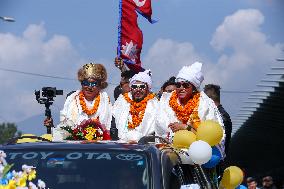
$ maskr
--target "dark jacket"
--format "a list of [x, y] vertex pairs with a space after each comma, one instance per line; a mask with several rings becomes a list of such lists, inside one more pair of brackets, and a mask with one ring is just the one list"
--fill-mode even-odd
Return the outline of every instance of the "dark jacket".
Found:
[[217, 107], [222, 117], [223, 122], [224, 124], [226, 137], [225, 142], [225, 153], [228, 154], [230, 140], [231, 140], [232, 127], [232, 123], [230, 117], [230, 116], [225, 110], [222, 105], [218, 105]]

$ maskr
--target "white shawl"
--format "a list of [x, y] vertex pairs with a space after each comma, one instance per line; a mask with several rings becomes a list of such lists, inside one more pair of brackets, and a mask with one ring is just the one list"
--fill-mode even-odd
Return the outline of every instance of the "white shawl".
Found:
[[[158, 107], [158, 99], [154, 98], [148, 101], [146, 107], [144, 116], [140, 125], [134, 129], [128, 129], [128, 121], [133, 119], [132, 118], [129, 112], [130, 108], [130, 104], [126, 101], [123, 95], [120, 95], [113, 105], [113, 115], [115, 119], [117, 130], [118, 128], [118, 136], [120, 139], [125, 141], [134, 140], [138, 141], [141, 137], [154, 133], [155, 130], [156, 116], [157, 111]], [[131, 95], [129, 92], [128, 94], [131, 99]]]
[[[90, 116], [89, 116], [84, 112], [82, 110], [80, 103], [79, 96], [80, 90], [78, 90], [69, 96], [68, 96], [65, 102], [64, 107], [60, 112], [60, 123], [57, 127], [53, 129], [53, 139], [56, 140], [63, 140], [65, 136], [62, 136], [65, 132], [60, 129], [61, 126], [72, 126], [74, 127], [78, 125], [84, 120], [86, 120], [92, 118], [99, 118], [100, 122], [105, 125], [108, 130], [110, 129], [111, 121], [112, 117], [111, 110], [112, 109], [111, 104], [109, 100], [109, 98], [106, 92], [100, 92], [100, 101], [98, 109], [96, 113]], [[87, 107], [91, 109], [95, 103], [94, 99], [92, 102], [85, 100]]]
[[[158, 113], [157, 116], [157, 123], [155, 131], [156, 135], [163, 137], [171, 136], [175, 135], [174, 134], [169, 127], [168, 127], [170, 123], [179, 122], [180, 122], [176, 116], [175, 113], [169, 105], [169, 101], [172, 94], [173, 93], [163, 93], [163, 94], [160, 100]], [[224, 149], [223, 145], [225, 137], [225, 132], [223, 122], [221, 116], [221, 115], [218, 110], [218, 109], [212, 99], [211, 99], [202, 91], [201, 93], [200, 91], [200, 96], [198, 110], [198, 115], [201, 121], [208, 120], [213, 120], [218, 122], [223, 128], [223, 137], [219, 147], [224, 157]]]

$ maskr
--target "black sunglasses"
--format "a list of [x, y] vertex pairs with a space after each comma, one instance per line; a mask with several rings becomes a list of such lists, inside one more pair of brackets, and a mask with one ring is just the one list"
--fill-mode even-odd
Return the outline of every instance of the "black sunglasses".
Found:
[[87, 80], [83, 80], [81, 83], [82, 86], [90, 87], [94, 87], [99, 85], [99, 82], [95, 81], [94, 82], [90, 82]]
[[146, 85], [144, 84], [132, 84], [131, 87], [131, 89], [135, 90], [140, 89], [141, 90], [145, 90], [146, 89]]
[[191, 84], [188, 82], [177, 82], [176, 85], [177, 88], [182, 88], [180, 87], [184, 86], [182, 87], [186, 89], [191, 87]]

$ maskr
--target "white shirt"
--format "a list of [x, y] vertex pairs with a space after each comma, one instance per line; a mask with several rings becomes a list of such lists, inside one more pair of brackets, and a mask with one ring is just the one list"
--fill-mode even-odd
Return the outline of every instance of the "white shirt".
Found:
[[[155, 131], [156, 135], [163, 137], [171, 136], [175, 135], [174, 134], [170, 128], [168, 127], [170, 123], [172, 123], [176, 122], [181, 123], [181, 122], [177, 117], [175, 113], [172, 109], [169, 104], [170, 96], [171, 98], [172, 93], [163, 93], [163, 94], [160, 100], [158, 113], [157, 116], [157, 123]], [[212, 99], [209, 98], [204, 92], [200, 92], [200, 96], [198, 108], [198, 115], [200, 119], [200, 121], [208, 120], [212, 120], [216, 121], [223, 127], [223, 131], [224, 131], [224, 127], [222, 119], [217, 107], [216, 106]], [[225, 132], [223, 132], [223, 138], [221, 142], [220, 149], [224, 157], [224, 149], [223, 145], [225, 137]]]
[[[97, 112], [90, 116], [83, 112], [82, 108], [80, 104], [79, 96], [80, 90], [78, 90], [69, 96], [68, 96], [66, 100], [63, 108], [60, 112], [60, 124], [56, 127], [58, 128], [53, 129], [53, 136], [54, 140], [60, 140], [64, 139], [64, 137], [59, 135], [64, 135], [64, 131], [63, 131], [59, 128], [62, 126], [68, 126], [66, 125], [73, 127], [73, 128], [78, 125], [84, 120], [86, 120], [92, 118], [99, 118], [99, 121], [106, 126], [106, 127], [109, 131], [110, 128], [112, 116], [111, 110], [112, 108], [109, 98], [106, 92], [100, 92], [100, 102], [98, 107]], [[85, 99], [86, 104], [88, 109], [92, 108], [95, 102], [95, 98], [93, 101], [88, 101]]]
[[[113, 105], [113, 115], [115, 119], [117, 130], [118, 128], [118, 136], [120, 139], [125, 141], [134, 140], [138, 141], [141, 137], [149, 135], [153, 133], [154, 133], [155, 129], [156, 120], [156, 116], [158, 108], [158, 101], [155, 97], [147, 102], [147, 103], [144, 116], [140, 125], [133, 129], [129, 129], [128, 126], [128, 121], [132, 121], [132, 117], [129, 112], [130, 108], [130, 103], [128, 103], [125, 99], [123, 95], [120, 95]], [[132, 98], [130, 93], [128, 93], [130, 99]]]

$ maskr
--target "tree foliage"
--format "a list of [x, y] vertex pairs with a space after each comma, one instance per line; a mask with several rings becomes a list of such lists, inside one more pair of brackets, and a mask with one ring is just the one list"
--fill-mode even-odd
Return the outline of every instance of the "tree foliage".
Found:
[[17, 130], [17, 125], [16, 127], [15, 123], [4, 123], [0, 124], [0, 144], [3, 144], [4, 143], [10, 139], [14, 137], [20, 136], [21, 134], [21, 132]]

